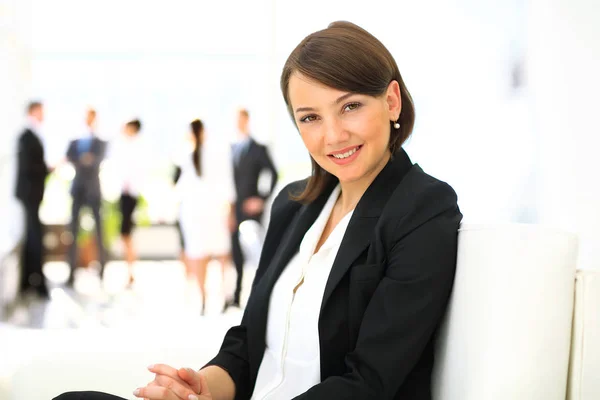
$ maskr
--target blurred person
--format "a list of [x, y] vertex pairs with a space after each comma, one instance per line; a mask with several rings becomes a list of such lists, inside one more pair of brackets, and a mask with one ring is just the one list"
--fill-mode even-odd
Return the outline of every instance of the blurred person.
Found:
[[[261, 223], [265, 206], [265, 202], [270, 196], [277, 182], [277, 172], [266, 147], [258, 143], [252, 138], [249, 127], [249, 112], [245, 108], [238, 111], [237, 125], [238, 131], [237, 141], [232, 148], [234, 175], [236, 193], [235, 214], [236, 219], [231, 237], [232, 256], [237, 273], [236, 286], [233, 298], [226, 303], [225, 309], [232, 306], [241, 307], [241, 295], [245, 258], [240, 241], [240, 226], [244, 221], [251, 220]], [[270, 184], [268, 190], [260, 190], [259, 184], [267, 173]]]
[[[180, 262], [186, 266], [186, 272], [187, 270], [187, 261], [185, 255], [185, 241], [181, 227], [180, 216], [178, 211], [178, 215], [176, 219], [174, 224], [177, 231], [180, 247], [180, 251], [179, 258]], [[176, 187], [178, 182], [181, 177], [182, 170], [179, 162], [175, 161], [174, 166], [172, 180], [173, 185]], [[185, 159], [189, 156], [189, 152], [186, 149], [184, 159]], [[193, 140], [190, 139], [191, 146], [192, 152], [194, 147]], [[193, 138], [193, 135], [190, 135], [190, 138]]]
[[190, 125], [191, 133], [193, 138], [194, 150], [181, 164], [181, 176], [177, 184], [181, 197], [179, 222], [181, 227], [184, 245], [186, 272], [189, 278], [193, 278], [197, 280], [201, 295], [202, 305], [201, 314], [205, 314], [206, 300], [206, 274], [209, 261], [214, 258], [220, 262], [222, 272], [227, 262], [230, 251], [230, 241], [228, 221], [231, 217], [232, 212], [231, 207], [235, 197], [229, 151], [225, 143], [219, 143], [218, 138], [206, 138], [203, 122], [199, 119], [194, 119]]
[[129, 277], [129, 286], [134, 283], [133, 265], [137, 259], [133, 243], [132, 234], [134, 226], [133, 214], [137, 206], [140, 193], [146, 177], [146, 171], [149, 165], [146, 161], [148, 157], [147, 150], [143, 142], [140, 138], [141, 122], [137, 119], [133, 119], [125, 124], [122, 137], [111, 150], [112, 156], [120, 181], [121, 193], [119, 201], [119, 206], [121, 214], [121, 226], [120, 231], [125, 253], [125, 259], [128, 265]]
[[25, 217], [25, 241], [23, 247], [21, 259], [21, 273], [19, 289], [19, 294], [22, 295], [31, 290], [42, 298], [48, 298], [48, 289], [42, 270], [44, 254], [43, 239], [43, 228], [39, 215], [40, 205], [44, 197], [45, 181], [50, 171], [45, 161], [44, 148], [39, 133], [44, 117], [43, 103], [34, 100], [27, 106], [27, 120], [25, 128], [19, 137], [17, 150], [18, 166], [16, 184], [16, 196], [23, 206]]
[[87, 206], [91, 208], [95, 223], [96, 237], [96, 246], [98, 258], [100, 265], [100, 278], [104, 277], [105, 257], [105, 250], [103, 240], [101, 209], [101, 202], [102, 198], [99, 178], [100, 166], [106, 155], [107, 143], [97, 137], [96, 128], [97, 112], [93, 109], [87, 109], [85, 122], [87, 131], [85, 136], [70, 143], [67, 150], [66, 159], [75, 167], [75, 176], [73, 180], [71, 190], [72, 200], [71, 231], [73, 240], [70, 246], [69, 255], [70, 273], [66, 284], [71, 288], [74, 283], [74, 274], [78, 264], [78, 246], [77, 239], [79, 231], [80, 217], [80, 211], [82, 207]]
[[[185, 265], [187, 265], [187, 261], [185, 255], [185, 241], [181, 227], [179, 216], [178, 216], [174, 224], [177, 231], [179, 240], [180, 248], [179, 260]], [[176, 166], [173, 178], [173, 184], [176, 186], [181, 176], [181, 168], [178, 166]]]
[[[292, 51], [283, 68], [280, 85], [289, 112], [311, 158], [312, 172], [308, 179], [288, 184], [273, 201], [269, 225], [253, 288], [240, 325], [228, 330], [219, 353], [199, 371], [159, 364], [148, 367], [155, 377], [147, 386], [134, 390], [135, 397], [153, 400], [168, 399], [206, 400], [279, 399], [363, 399], [432, 400], [431, 385], [436, 333], [446, 311], [455, 275], [458, 229], [462, 217], [453, 188], [425, 173], [418, 164], [413, 164], [402, 146], [412, 133], [415, 116], [413, 103], [394, 59], [382, 43], [365, 30], [349, 22], [334, 22], [323, 30], [310, 34]], [[107, 400], [115, 397], [98, 393], [70, 393], [59, 396], [57, 400]]]

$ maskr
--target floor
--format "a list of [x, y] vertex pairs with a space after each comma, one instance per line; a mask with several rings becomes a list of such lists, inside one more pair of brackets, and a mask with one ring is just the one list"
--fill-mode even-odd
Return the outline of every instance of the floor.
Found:
[[[2, 323], [9, 326], [38, 329], [89, 328], [97, 327], [110, 328], [125, 328], [155, 319], [158, 315], [162, 319], [185, 321], [196, 318], [210, 320], [221, 317], [226, 294], [232, 294], [235, 284], [236, 273], [233, 266], [228, 266], [222, 276], [220, 264], [214, 261], [209, 264], [207, 275], [207, 302], [204, 316], [201, 316], [201, 299], [197, 283], [186, 279], [183, 265], [178, 261], [142, 261], [134, 265], [135, 283], [129, 288], [127, 265], [121, 261], [114, 261], [107, 264], [104, 281], [100, 280], [98, 272], [93, 269], [76, 271], [74, 289], [66, 288], [64, 284], [68, 274], [68, 265], [63, 262], [49, 262], [44, 267], [44, 273], [49, 283], [51, 300], [43, 301], [31, 296], [24, 298], [9, 308]], [[246, 299], [253, 277], [253, 270], [249, 268], [245, 274], [242, 298]], [[228, 318], [241, 316], [242, 310], [236, 308], [227, 310]]]

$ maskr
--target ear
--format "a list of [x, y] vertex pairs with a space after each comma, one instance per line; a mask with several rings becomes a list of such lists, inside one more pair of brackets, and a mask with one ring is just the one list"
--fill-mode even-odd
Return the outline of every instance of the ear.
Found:
[[401, 112], [402, 104], [399, 85], [397, 81], [393, 79], [388, 86], [386, 94], [386, 99], [389, 116], [390, 121], [395, 121], [398, 119]]

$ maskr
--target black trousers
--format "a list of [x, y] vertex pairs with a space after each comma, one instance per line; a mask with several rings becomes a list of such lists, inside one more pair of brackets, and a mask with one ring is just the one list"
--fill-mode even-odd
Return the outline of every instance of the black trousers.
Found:
[[234, 294], [233, 302], [238, 305], [240, 305], [240, 299], [242, 286], [243, 274], [243, 269], [245, 261], [244, 255], [242, 249], [240, 242], [239, 231], [239, 223], [235, 230], [232, 234], [232, 238], [231, 242], [232, 246], [232, 256], [235, 267], [237, 272], [236, 287]]
[[95, 223], [96, 235], [96, 241], [98, 253], [98, 260], [101, 266], [101, 275], [103, 275], [105, 263], [105, 251], [103, 243], [102, 221], [100, 212], [101, 200], [97, 199], [92, 201], [88, 201], [81, 196], [73, 196], [71, 223], [70, 227], [73, 238], [73, 242], [71, 244], [69, 254], [70, 274], [69, 281], [72, 283], [74, 271], [77, 266], [78, 257], [77, 256], [78, 249], [77, 242], [77, 237], [79, 232], [80, 220], [80, 211], [83, 206], [89, 206], [92, 211]]
[[127, 400], [120, 397], [106, 393], [90, 391], [86, 391], [84, 392], [70, 392], [64, 393], [54, 398], [53, 400]]
[[40, 202], [23, 202], [25, 214], [25, 239], [22, 250], [21, 263], [21, 275], [19, 288], [19, 292], [23, 293], [28, 290], [32, 289], [39, 294], [43, 296], [48, 296], [48, 290], [42, 271], [43, 257], [43, 228], [39, 216], [39, 212]]

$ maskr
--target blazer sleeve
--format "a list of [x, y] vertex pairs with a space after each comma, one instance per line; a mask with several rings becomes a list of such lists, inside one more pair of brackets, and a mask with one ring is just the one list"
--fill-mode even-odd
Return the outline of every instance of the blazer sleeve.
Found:
[[246, 310], [240, 324], [229, 329], [225, 336], [224, 340], [217, 356], [207, 363], [203, 368], [213, 365], [218, 366], [225, 370], [230, 376], [234, 382], [235, 388], [235, 399], [246, 399], [250, 398], [250, 377], [248, 355], [248, 349], [246, 325], [247, 325]]
[[[462, 216], [456, 204], [435, 214], [423, 222], [412, 226], [411, 221], [400, 220], [396, 226], [397, 237], [390, 240], [386, 238], [387, 258], [387, 269], [372, 297], [363, 317], [355, 349], [346, 355], [345, 362], [348, 371], [343, 375], [327, 378], [296, 398], [304, 400], [313, 399], [349, 398], [366, 399], [392, 399], [410, 372], [416, 365], [443, 317], [452, 288], [456, 265], [457, 233]], [[425, 207], [438, 207], [431, 203]]]
[[[18, 162], [19, 174], [26, 178], [33, 178], [44, 179], [48, 174], [48, 169], [44, 159], [42, 150], [36, 152], [35, 150], [36, 142], [23, 134], [18, 141], [18, 152], [17, 156]], [[40, 155], [36, 157], [36, 153]]]

